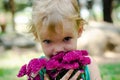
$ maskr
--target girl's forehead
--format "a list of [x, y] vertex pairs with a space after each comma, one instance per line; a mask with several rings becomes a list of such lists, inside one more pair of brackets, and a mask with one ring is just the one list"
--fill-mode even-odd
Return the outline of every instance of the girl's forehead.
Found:
[[56, 36], [60, 36], [63, 37], [61, 36], [73, 35], [76, 29], [75, 21], [67, 19], [55, 19], [57, 20], [56, 22], [53, 18], [52, 20], [54, 21], [49, 20], [49, 17], [48, 20], [42, 21], [45, 23], [41, 26], [40, 30], [39, 28], [37, 32], [39, 32], [39, 37], [42, 39], [47, 38], [45, 37], [49, 38], [53, 37], [52, 38]]
[[[56, 22], [53, 22], [49, 20], [48, 23], [46, 20], [43, 25], [42, 25], [40, 30], [42, 31], [40, 32], [46, 32], [44, 31], [49, 32], [57, 32], [58, 33], [63, 31], [64, 32], [65, 31], [72, 30], [76, 28], [76, 22], [71, 20], [63, 19], [60, 21], [60, 20]], [[46, 21], [46, 25], [45, 23]], [[50, 21], [50, 22], [49, 23], [49, 21]]]
[[53, 32], [47, 29], [43, 30], [40, 31], [40, 38], [43, 39], [48, 39], [55, 38], [59, 38], [67, 36], [73, 36], [74, 35], [76, 31], [75, 27], [74, 27], [70, 25], [71, 26], [64, 26], [66, 27], [62, 26], [64, 27], [57, 26], [55, 27], [55, 31]]

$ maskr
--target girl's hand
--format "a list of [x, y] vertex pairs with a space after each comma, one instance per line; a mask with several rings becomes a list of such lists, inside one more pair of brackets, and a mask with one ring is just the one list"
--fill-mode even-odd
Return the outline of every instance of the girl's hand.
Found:
[[[71, 80], [77, 80], [78, 76], [82, 73], [84, 72], [78, 71], [77, 71], [75, 75], [71, 78], [70, 77], [74, 70], [72, 69], [68, 71], [60, 80], [68, 80], [68, 79]], [[71, 79], [69, 79], [69, 78], [70, 78]]]
[[[78, 71], [77, 71], [75, 75], [71, 78], [70, 77], [74, 70], [72, 69], [68, 71], [60, 80], [68, 80], [68, 79], [71, 80], [77, 80], [78, 76], [82, 73], [84, 72]], [[44, 80], [50, 80], [47, 74], [44, 75]], [[71, 79], [69, 79], [69, 78], [70, 78]], [[81, 79], [80, 78], [80, 80], [81, 80]]]

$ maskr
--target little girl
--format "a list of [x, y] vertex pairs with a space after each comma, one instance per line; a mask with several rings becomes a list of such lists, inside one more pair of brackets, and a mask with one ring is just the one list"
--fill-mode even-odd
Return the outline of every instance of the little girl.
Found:
[[[47, 59], [50, 59], [51, 57], [51, 56], [55, 55], [60, 52], [67, 52], [72, 50], [76, 50], [77, 48], [77, 40], [81, 35], [83, 30], [84, 20], [80, 17], [79, 13], [80, 7], [79, 9], [78, 1], [76, 0], [34, 0], [33, 7], [33, 14], [32, 18], [33, 25], [31, 29], [31, 31], [34, 35], [36, 39], [36, 40], [40, 42], [44, 53]], [[90, 78], [87, 80], [101, 80], [100, 74], [97, 66], [95, 63], [95, 62], [91, 57], [91, 63], [86, 70], [88, 71], [88, 74], [85, 76]], [[71, 69], [59, 80], [77, 80], [78, 76], [82, 73], [81, 71], [77, 71], [70, 79], [71, 74], [75, 70]], [[49, 80], [49, 78], [46, 73], [45, 75], [44, 73], [44, 80]]]

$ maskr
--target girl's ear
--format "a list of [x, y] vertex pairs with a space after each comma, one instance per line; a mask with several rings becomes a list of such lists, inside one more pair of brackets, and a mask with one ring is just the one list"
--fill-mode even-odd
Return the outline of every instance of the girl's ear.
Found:
[[83, 30], [83, 26], [80, 26], [78, 30], [78, 39], [81, 35]]

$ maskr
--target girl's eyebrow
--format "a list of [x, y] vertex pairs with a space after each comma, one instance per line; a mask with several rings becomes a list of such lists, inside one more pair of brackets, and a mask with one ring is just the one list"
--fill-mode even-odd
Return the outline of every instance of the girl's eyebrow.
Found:
[[48, 39], [43, 39], [45, 40], [42, 40], [43, 42], [48, 41], [52, 41]]
[[51, 40], [51, 38], [47, 36], [44, 35], [45, 36], [41, 35], [43, 36], [40, 36], [41, 41], [46, 40]]

